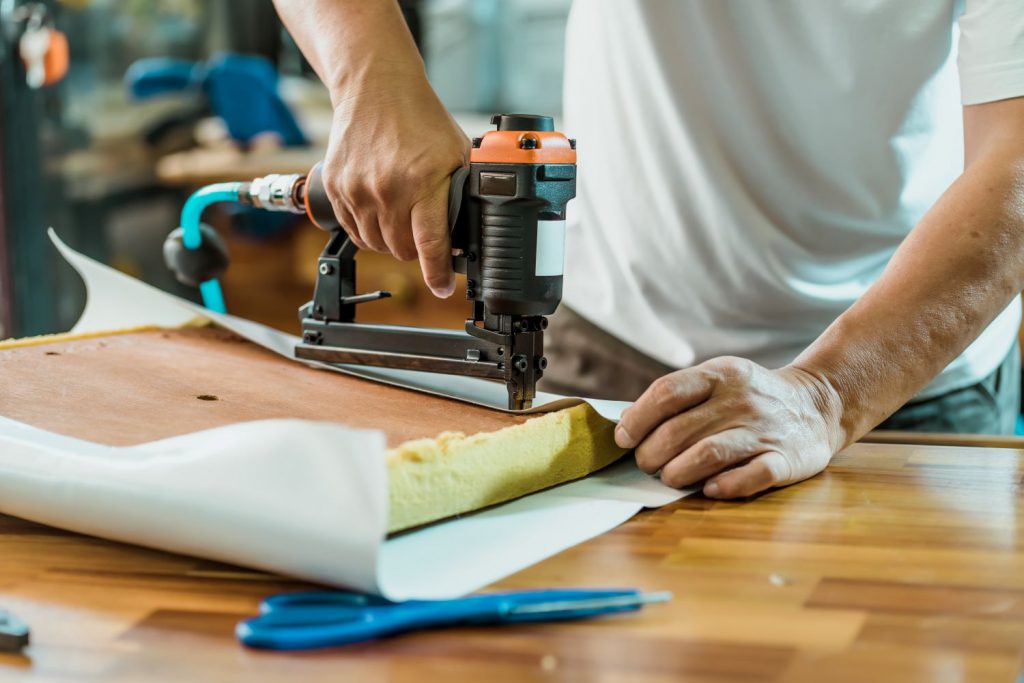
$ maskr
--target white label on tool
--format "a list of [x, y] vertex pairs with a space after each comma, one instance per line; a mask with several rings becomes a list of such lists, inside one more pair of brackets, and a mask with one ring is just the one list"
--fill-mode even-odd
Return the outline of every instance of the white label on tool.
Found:
[[549, 220], [547, 221], [538, 221], [537, 228], [536, 264], [535, 271], [535, 276], [561, 276], [564, 272], [565, 240], [566, 220]]

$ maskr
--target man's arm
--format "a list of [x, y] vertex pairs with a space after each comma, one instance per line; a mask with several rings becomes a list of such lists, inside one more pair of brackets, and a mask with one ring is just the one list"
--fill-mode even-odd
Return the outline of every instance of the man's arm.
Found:
[[793, 363], [836, 389], [843, 402], [842, 426], [846, 445], [854, 441], [914, 396], [969, 345], [1024, 286], [1024, 97], [964, 107], [965, 171], [903, 242], [881, 279]]
[[635, 447], [639, 466], [675, 486], [684, 486], [708, 478], [703, 491], [711, 497], [738, 497], [802, 480], [821, 471], [837, 451], [856, 440], [909, 400], [970, 344], [1024, 286], [1024, 97], [965, 107], [965, 171], [916, 226], [897, 251], [878, 281], [789, 366], [772, 371], [741, 359], [721, 358], [660, 378], [623, 416], [615, 437], [620, 446]]
[[455, 290], [447, 223], [447, 193], [451, 172], [468, 163], [469, 141], [439, 101], [428, 82], [421, 59], [395, 0], [274, 0], [278, 11], [296, 42], [330, 92], [335, 114], [324, 167], [324, 180], [338, 219], [360, 248], [392, 253], [403, 260], [419, 259], [425, 280], [437, 296], [448, 296]]

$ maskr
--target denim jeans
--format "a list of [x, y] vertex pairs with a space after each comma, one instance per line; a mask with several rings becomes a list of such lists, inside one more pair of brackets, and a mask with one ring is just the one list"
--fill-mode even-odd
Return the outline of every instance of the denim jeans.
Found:
[[1010, 351], [999, 367], [991, 374], [976, 384], [928, 399], [908, 403], [876, 428], [886, 430], [990, 434], [1013, 434], [1020, 409], [1021, 379], [1020, 348], [1015, 342]]
[[[550, 362], [538, 387], [544, 391], [597, 398], [635, 400], [655, 379], [674, 370], [644, 354], [602, 330], [563, 305], [551, 318], [545, 337], [545, 354]], [[1021, 379], [1019, 347], [1015, 344], [999, 368], [977, 384], [922, 401], [908, 403], [880, 425], [878, 429], [937, 432], [1012, 434], [1020, 408]]]

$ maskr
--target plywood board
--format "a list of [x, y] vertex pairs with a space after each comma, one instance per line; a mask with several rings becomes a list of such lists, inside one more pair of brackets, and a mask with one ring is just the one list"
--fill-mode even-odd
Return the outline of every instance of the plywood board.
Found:
[[386, 433], [389, 447], [453, 430], [470, 434], [494, 431], [526, 421], [527, 417], [512, 415], [447, 399], [298, 365], [223, 330], [207, 327], [175, 330], [148, 330], [83, 339], [60, 340], [0, 350], [0, 415], [66, 435], [112, 445], [130, 445], [244, 421], [274, 418], [299, 418], [340, 422], [351, 427], [379, 429]]

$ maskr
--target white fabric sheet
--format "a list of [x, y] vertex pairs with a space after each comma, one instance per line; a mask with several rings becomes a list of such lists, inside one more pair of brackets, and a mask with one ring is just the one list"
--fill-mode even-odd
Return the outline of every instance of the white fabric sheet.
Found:
[[[84, 533], [229, 562], [400, 599], [454, 597], [468, 593], [614, 527], [645, 507], [660, 506], [690, 493], [669, 489], [625, 461], [592, 476], [478, 513], [386, 540], [388, 494], [384, 434], [325, 422], [278, 420], [249, 422], [125, 448], [111, 447], [62, 436], [0, 417], [0, 512]], [[55, 244], [86, 281], [90, 300], [74, 331], [85, 332], [148, 325], [177, 326], [202, 316], [290, 359], [296, 338], [250, 321], [211, 313], [135, 280], [74, 252], [54, 237]], [[485, 382], [387, 370], [374, 378], [489, 405], [494, 396]], [[582, 400], [546, 395], [539, 402], [542, 410], [578, 403]], [[615, 420], [625, 403], [594, 401], [596, 409]]]

